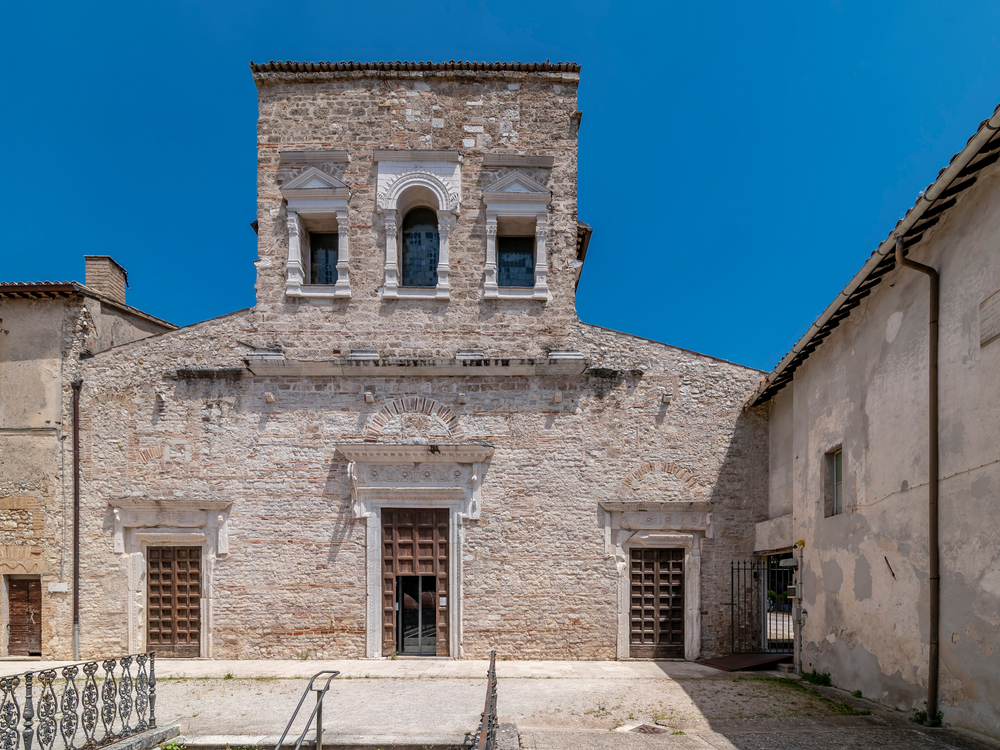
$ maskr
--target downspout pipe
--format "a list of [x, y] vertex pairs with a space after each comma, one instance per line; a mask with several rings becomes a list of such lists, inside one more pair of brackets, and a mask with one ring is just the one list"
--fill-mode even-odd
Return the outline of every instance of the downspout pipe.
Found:
[[938, 511], [939, 489], [938, 385], [939, 285], [939, 275], [936, 269], [904, 257], [904, 241], [902, 235], [896, 234], [895, 259], [897, 265], [918, 271], [928, 276], [930, 291], [929, 304], [928, 409], [928, 524], [929, 578], [929, 660], [927, 706], [927, 724], [933, 726], [938, 711], [939, 661], [940, 581], [939, 546], [939, 515]]
[[80, 377], [72, 382], [73, 394], [72, 406], [73, 410], [73, 503], [74, 528], [73, 543], [74, 548], [73, 561], [73, 633], [74, 655], [75, 660], [80, 660], [79, 633], [79, 599], [80, 577], [80, 451], [79, 406], [81, 389], [83, 381]]

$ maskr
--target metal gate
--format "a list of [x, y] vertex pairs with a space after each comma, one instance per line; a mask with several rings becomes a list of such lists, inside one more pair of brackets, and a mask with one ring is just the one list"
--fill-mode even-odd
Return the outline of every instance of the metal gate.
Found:
[[792, 653], [794, 640], [792, 601], [788, 594], [788, 589], [792, 582], [793, 569], [779, 566], [780, 560], [791, 556], [791, 554], [764, 557], [749, 561], [732, 562], [731, 567], [731, 619], [732, 653]]

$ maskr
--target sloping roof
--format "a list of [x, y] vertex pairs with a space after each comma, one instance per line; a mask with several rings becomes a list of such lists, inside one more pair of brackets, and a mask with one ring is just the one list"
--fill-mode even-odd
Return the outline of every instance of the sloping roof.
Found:
[[281, 72], [288, 73], [343, 72], [366, 71], [498, 71], [529, 72], [558, 72], [579, 73], [581, 68], [579, 64], [566, 62], [485, 62], [451, 61], [442, 63], [401, 61], [359, 62], [315, 62], [271, 61], [267, 63], [258, 64], [251, 61], [250, 68], [253, 73]]
[[144, 312], [138, 309], [113, 299], [83, 284], [73, 281], [54, 282], [50, 281], [41, 281], [37, 282], [0, 282], [0, 297], [41, 300], [72, 296], [82, 296], [95, 298], [103, 304], [107, 304], [128, 312], [171, 330], [177, 329], [175, 325]]
[[845, 288], [819, 317], [794, 347], [762, 381], [748, 399], [747, 405], [756, 405], [766, 402], [793, 379], [795, 371], [808, 357], [881, 281], [883, 276], [895, 267], [894, 252], [895, 238], [901, 235], [904, 239], [904, 256], [924, 238], [925, 232], [939, 222], [944, 214], [956, 205], [962, 193], [974, 184], [980, 171], [1000, 159], [1000, 136], [995, 135], [1000, 128], [1000, 104], [991, 117], [982, 122], [963, 150], [953, 155], [948, 166], [940, 170], [937, 179], [920, 194], [916, 201]]

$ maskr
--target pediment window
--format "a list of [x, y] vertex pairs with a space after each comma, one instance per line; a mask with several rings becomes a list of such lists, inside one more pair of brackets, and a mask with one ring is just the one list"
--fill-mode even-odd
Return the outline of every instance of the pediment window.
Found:
[[286, 268], [286, 295], [291, 297], [350, 298], [348, 230], [348, 202], [350, 191], [342, 181], [314, 166], [309, 166], [280, 189], [287, 203], [288, 253]]
[[548, 207], [552, 191], [527, 175], [515, 170], [500, 178], [483, 193], [486, 206], [486, 254], [483, 291], [484, 298], [513, 298], [547, 300], [552, 299], [547, 284], [547, 267], [546, 242]]

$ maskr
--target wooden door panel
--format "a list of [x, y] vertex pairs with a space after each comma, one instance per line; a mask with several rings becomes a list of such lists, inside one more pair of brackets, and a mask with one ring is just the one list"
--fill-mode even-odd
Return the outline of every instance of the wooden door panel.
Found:
[[202, 564], [200, 547], [148, 547], [147, 552], [147, 650], [155, 651], [160, 657], [200, 657], [201, 575]]
[[12, 579], [8, 585], [9, 630], [8, 653], [13, 656], [41, 655], [41, 580], [21, 579]]
[[684, 594], [683, 549], [632, 549], [630, 556], [631, 609], [630, 614], [630, 656], [634, 658], [671, 658], [684, 656]]
[[397, 652], [397, 577], [415, 575], [435, 577], [437, 584], [434, 599], [434, 621], [436, 625], [436, 655], [449, 656], [448, 643], [449, 632], [448, 611], [448, 509], [382, 509], [382, 654], [387, 655]]

